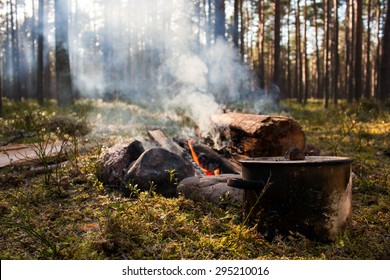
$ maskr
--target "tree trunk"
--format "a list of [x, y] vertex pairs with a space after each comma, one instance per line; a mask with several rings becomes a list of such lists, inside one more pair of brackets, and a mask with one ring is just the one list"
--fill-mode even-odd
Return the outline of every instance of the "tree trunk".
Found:
[[317, 90], [316, 97], [318, 98], [322, 98], [323, 94], [322, 83], [321, 66], [320, 57], [320, 52], [318, 36], [318, 21], [317, 23], [318, 17], [318, 13], [317, 4], [315, 0], [313, 0], [314, 18], [315, 35], [316, 53], [316, 58], [317, 78]]
[[55, 51], [56, 67], [56, 91], [58, 103], [61, 106], [68, 106], [73, 104], [74, 100], [72, 88], [72, 81], [70, 69], [69, 53], [68, 32], [68, 0], [55, 0], [55, 33], [56, 47]]
[[242, 0], [234, 0], [234, 14], [233, 31], [233, 42], [234, 46], [238, 49], [239, 45], [239, 27], [238, 29], [239, 23], [239, 11], [240, 1]]
[[388, 0], [386, 19], [384, 28], [383, 45], [383, 50], [381, 62], [380, 73], [380, 78], [379, 101], [384, 102], [390, 97], [390, 4]]
[[339, 49], [338, 51], [339, 43], [339, 33], [338, 12], [338, 0], [333, 0], [333, 11], [334, 9], [333, 18], [333, 29], [332, 50], [332, 66], [331, 64], [332, 70], [332, 86], [333, 100], [333, 104], [336, 105], [338, 104], [339, 94], [338, 95], [339, 87], [338, 89], [339, 65]]
[[13, 67], [13, 71], [12, 73], [13, 77], [12, 86], [12, 98], [19, 101], [22, 99], [20, 81], [19, 60], [18, 27], [17, 12], [16, 5], [11, 2], [10, 3], [10, 10], [11, 16], [10, 14], [11, 25], [12, 55], [13, 63], [12, 61]]
[[42, 106], [44, 99], [44, 45], [43, 47], [44, 41], [43, 27], [44, 15], [44, 6], [43, 0], [39, 0], [38, 15], [38, 26], [37, 30], [38, 38], [38, 44], [37, 51], [38, 49], [37, 64], [37, 75], [36, 92], [38, 101]]
[[359, 100], [362, 96], [363, 86], [362, 63], [362, 43], [363, 45], [362, 36], [363, 31], [362, 14], [363, 0], [356, 0], [356, 33], [355, 56], [355, 100]]
[[37, 24], [35, 22], [36, 14], [36, 10], [35, 1], [32, 1], [32, 10], [31, 29], [30, 48], [31, 62], [29, 68], [29, 84], [28, 86], [31, 93], [30, 96], [34, 98], [37, 98], [37, 76], [34, 69], [37, 69], [37, 50], [35, 42], [38, 40]]
[[[50, 29], [48, 25], [49, 24], [44, 24], [43, 31], [44, 37], [43, 35], [44, 40], [43, 45], [43, 51], [44, 57], [43, 61], [44, 69], [44, 85], [43, 92], [44, 98], [53, 99], [57, 98], [56, 97], [55, 82], [55, 67], [53, 70], [52, 61], [53, 59], [50, 53], [51, 50], [48, 43], [48, 38], [50, 33]], [[48, 23], [49, 21], [49, 12], [44, 13], [44, 23]], [[48, 11], [50, 10], [50, 6], [46, 6], [46, 10]]]
[[239, 12], [240, 14], [241, 20], [240, 29], [241, 27], [240, 36], [240, 45], [241, 61], [244, 61], [245, 59], [245, 51], [246, 53], [245, 44], [245, 35], [246, 31], [245, 26], [245, 20], [244, 5], [244, 1], [246, 0], [240, 0]]
[[350, 57], [349, 63], [348, 80], [348, 103], [352, 103], [353, 101], [355, 89], [355, 82], [354, 78], [355, 78], [354, 72], [355, 66], [355, 51], [356, 49], [354, 47], [356, 42], [355, 41], [356, 37], [355, 34], [355, 30], [356, 28], [354, 23], [355, 21], [355, 17], [356, 17], [354, 5], [355, 5], [355, 1], [351, 0], [349, 0], [349, 32], [350, 34], [349, 39], [350, 45], [349, 43], [350, 48], [345, 51], [350, 52], [351, 52]]
[[[196, 33], [197, 31], [196, 38], [196, 50], [197, 54], [200, 50], [201, 40], [201, 1], [196, 1], [195, 6], [196, 28], [197, 26]], [[157, 24], [157, 7], [153, 7], [152, 11], [151, 12], [151, 21]], [[153, 56], [153, 52], [155, 52], [151, 49], [150, 48], [151, 68], [150, 70], [152, 78], [154, 75], [154, 71]], [[154, 45], [153, 38], [150, 38], [150, 45], [152, 46]], [[125, 36], [124, 38], [128, 37], [127, 36], [125, 31]], [[126, 24], [127, 20], [125, 20]]]
[[2, 84], [3, 74], [2, 69], [3, 71], [2, 62], [3, 64], [2, 60], [2, 56], [0, 56], [0, 117], [2, 117], [3, 111], [2, 96], [3, 96], [2, 91], [3, 91]]
[[291, 34], [290, 27], [290, 23], [291, 7], [291, 3], [289, 2], [287, 2], [288, 7], [287, 26], [287, 74], [286, 72], [287, 78], [287, 97], [290, 98], [292, 97], [292, 93], [291, 89], [292, 85], [291, 64], [291, 58], [290, 60], [291, 54], [291, 47], [290, 32]]
[[246, 53], [247, 61], [246, 59], [247, 65], [251, 65], [253, 64], [252, 41], [252, 32], [249, 32], [251, 23], [250, 19], [251, 20], [248, 7], [246, 7], [245, 12], [245, 26], [246, 34]]
[[308, 61], [307, 48], [307, 1], [305, 0], [304, 5], [304, 24], [303, 45], [303, 65], [302, 69], [303, 89], [303, 98], [305, 105], [307, 102], [308, 97], [309, 77]]
[[259, 65], [258, 73], [259, 83], [261, 88], [264, 88], [265, 84], [265, 80], [264, 53], [264, 29], [265, 25], [264, 18], [264, 0], [259, 0], [258, 3], [258, 14], [259, 18], [258, 33], [258, 37], [259, 63], [258, 61]]
[[296, 1], [296, 19], [295, 23], [296, 27], [296, 69], [295, 94], [297, 98], [297, 103], [302, 103], [302, 63], [301, 44], [300, 23], [300, 8], [299, 1]]
[[330, 68], [329, 70], [330, 62], [330, 39], [331, 39], [330, 35], [331, 7], [331, 0], [327, 0], [323, 2], [324, 8], [324, 22], [325, 24], [324, 37], [324, 85], [325, 83], [324, 90], [324, 107], [327, 108], [329, 107], [330, 84], [330, 74], [329, 76]]
[[375, 60], [375, 71], [374, 81], [376, 82], [375, 87], [375, 94], [374, 92], [375, 98], [379, 100], [380, 76], [380, 52], [381, 48], [380, 31], [381, 8], [381, 1], [377, 0], [376, 5], [376, 28], [377, 32], [376, 36], [377, 40]]
[[208, 12], [207, 19], [206, 30], [207, 46], [210, 46], [211, 44], [211, 39], [212, 35], [211, 30], [212, 14], [211, 10], [212, 8], [212, 4], [211, 4], [213, 0], [207, 0], [208, 2]]
[[281, 24], [281, 1], [277, 0], [275, 0], [274, 5], [275, 3], [274, 20], [274, 62], [273, 81], [272, 79], [273, 84], [275, 84], [280, 87], [280, 70], [281, 72], [280, 55], [281, 50], [280, 48], [280, 44], [281, 36], [280, 38]]
[[346, 8], [345, 13], [346, 17], [345, 20], [345, 50], [344, 48], [345, 55], [345, 59], [344, 63], [345, 63], [344, 87], [344, 91], [349, 103], [350, 96], [349, 79], [350, 68], [351, 62], [350, 64], [351, 55], [350, 48], [351, 50], [350, 33], [351, 33], [350, 26], [349, 21], [350, 23], [350, 1], [348, 0], [346, 2]]
[[6, 28], [5, 49], [5, 63], [4, 84], [4, 96], [9, 98], [13, 98], [12, 85], [12, 77], [13, 61], [13, 57], [11, 43], [11, 26], [9, 18], [10, 11], [11, 1], [7, 1], [7, 8], [6, 12], [7, 16], [6, 21]]
[[367, 31], [366, 52], [366, 66], [367, 64], [366, 75], [365, 93], [364, 95], [367, 100], [371, 97], [371, 74], [372, 70], [371, 53], [370, 51], [371, 47], [371, 0], [368, 0], [367, 9]]
[[215, 28], [214, 33], [215, 41], [219, 38], [225, 39], [225, 1], [223, 0], [214, 0], [215, 2]]

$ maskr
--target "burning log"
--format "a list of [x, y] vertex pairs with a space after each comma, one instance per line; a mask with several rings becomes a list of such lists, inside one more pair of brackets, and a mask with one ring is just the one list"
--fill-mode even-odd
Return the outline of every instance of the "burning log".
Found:
[[216, 152], [210, 148], [205, 145], [200, 144], [196, 144], [194, 140], [175, 139], [175, 141], [167, 136], [160, 130], [156, 130], [152, 131], [148, 131], [149, 135], [163, 148], [177, 155], [182, 157], [189, 162], [193, 163], [194, 167], [199, 174], [211, 176], [212, 175], [217, 175], [221, 173], [226, 173], [239, 174], [241, 170], [240, 166], [235, 164], [224, 158]]
[[217, 166], [213, 166], [215, 167], [208, 169], [205, 165], [201, 163], [198, 156], [193, 147], [193, 145], [195, 142], [196, 141], [189, 140], [187, 141], [190, 151], [191, 155], [194, 161], [202, 170], [207, 176], [216, 175], [220, 174], [220, 170]]
[[[226, 159], [213, 150], [207, 146], [202, 144], [193, 144], [193, 150], [197, 155], [199, 160], [199, 164], [205, 167], [208, 171], [212, 170], [214, 174], [211, 175], [224, 174], [241, 174], [241, 166], [230, 161]], [[218, 170], [218, 172], [215, 171]]]
[[229, 113], [227, 114], [220, 114], [212, 116], [212, 121], [214, 124], [215, 129], [218, 134], [218, 144], [224, 144], [230, 152], [251, 157], [270, 156], [281, 156], [285, 154], [288, 149], [292, 147], [303, 150], [305, 149], [305, 137], [301, 127], [298, 122], [290, 118], [281, 116], [273, 116], [237, 113]]

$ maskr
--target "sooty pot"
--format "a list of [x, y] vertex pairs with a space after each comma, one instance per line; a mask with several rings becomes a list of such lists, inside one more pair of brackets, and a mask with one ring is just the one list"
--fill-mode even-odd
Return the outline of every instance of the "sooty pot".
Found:
[[353, 159], [345, 157], [310, 156], [302, 160], [288, 160], [282, 157], [264, 157], [241, 160], [243, 179], [231, 180], [227, 183], [231, 186], [245, 189], [245, 211], [249, 221], [257, 224], [259, 231], [271, 237], [277, 234], [289, 234], [298, 232], [306, 237], [323, 241], [333, 241], [346, 226], [350, 224], [351, 220], [352, 197], [351, 193], [352, 185], [351, 166]]

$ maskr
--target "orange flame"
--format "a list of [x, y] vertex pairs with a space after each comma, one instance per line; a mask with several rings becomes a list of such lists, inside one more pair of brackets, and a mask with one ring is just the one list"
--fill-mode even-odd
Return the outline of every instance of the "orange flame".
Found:
[[202, 166], [196, 153], [193, 147], [194, 141], [192, 140], [188, 140], [187, 142], [190, 150], [191, 152], [192, 157], [195, 162], [202, 170], [207, 176], [217, 175], [220, 174], [220, 169], [217, 169], [212, 172], [208, 170]]

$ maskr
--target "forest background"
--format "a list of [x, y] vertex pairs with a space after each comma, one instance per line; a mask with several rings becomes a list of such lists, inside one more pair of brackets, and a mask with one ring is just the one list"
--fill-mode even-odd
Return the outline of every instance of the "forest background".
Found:
[[1, 96], [17, 100], [33, 98], [42, 103], [44, 99], [57, 99], [60, 105], [69, 105], [79, 98], [125, 99], [129, 101], [152, 100], [159, 96], [183, 94], [184, 87], [216, 99], [219, 104], [239, 100], [253, 100], [270, 93], [277, 99], [294, 98], [300, 103], [305, 103], [310, 98], [324, 99], [324, 106], [328, 107], [330, 102], [337, 104], [339, 99], [346, 99], [350, 103], [362, 99], [374, 99], [384, 102], [389, 98], [390, 57], [388, 1], [373, 0], [341, 1], [275, 1], [224, 0], [112, 1], [42, 0], [36, 1], [16, 0], [12, 1], [0, 1], [1, 17]]
[[[7, 164], [0, 169], [0, 259], [330, 259], [390, 259], [390, 157], [390, 117], [389, 113], [390, 79], [390, 28], [389, 1], [379, 0], [315, 1], [191, 0], [0, 0], [0, 149]], [[347, 156], [354, 159], [353, 212], [351, 227], [330, 244], [310, 240], [297, 233], [267, 241], [256, 230], [245, 225], [242, 213], [227, 197], [221, 197], [221, 205], [213, 205], [208, 202], [196, 203], [183, 197], [168, 200], [152, 191], [141, 192], [133, 186], [137, 199], [127, 198], [100, 182], [98, 158], [107, 147], [140, 138], [146, 144], [151, 142], [147, 130], [160, 129], [169, 136], [195, 137], [194, 127], [206, 130], [211, 116], [222, 109], [265, 114], [276, 113], [292, 117], [301, 124], [307, 142], [319, 146], [322, 155]], [[16, 164], [7, 157], [6, 146], [30, 145], [38, 158], [32, 164]], [[45, 149], [52, 149], [60, 139], [61, 151], [54, 159], [46, 155]]]

